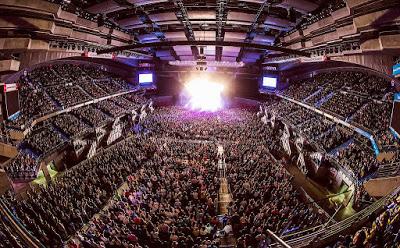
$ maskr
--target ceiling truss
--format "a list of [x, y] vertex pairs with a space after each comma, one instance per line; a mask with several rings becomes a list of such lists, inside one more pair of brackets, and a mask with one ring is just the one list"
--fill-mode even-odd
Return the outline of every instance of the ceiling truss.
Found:
[[139, 44], [135, 44], [124, 46], [116, 47], [100, 50], [96, 53], [101, 54], [116, 52], [127, 50], [137, 49], [149, 47], [153, 47], [157, 48], [164, 47], [183, 46], [187, 45], [192, 46], [218, 46], [222, 47], [227, 46], [245, 48], [243, 47], [250, 48], [261, 50], [267, 50], [276, 51], [288, 54], [292, 54], [309, 57], [312, 55], [307, 52], [285, 48], [276, 46], [266, 45], [254, 43], [223, 41], [209, 41], [201, 40], [199, 41], [176, 41], [168, 42], [170, 41], [160, 42], [145, 43]]

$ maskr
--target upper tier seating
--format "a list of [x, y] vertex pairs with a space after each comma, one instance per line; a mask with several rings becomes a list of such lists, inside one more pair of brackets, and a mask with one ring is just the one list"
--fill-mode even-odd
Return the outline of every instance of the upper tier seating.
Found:
[[[51, 118], [40, 122], [30, 129], [28, 135], [19, 144], [20, 153], [6, 170], [10, 178], [15, 179], [30, 180], [36, 177], [40, 161], [53, 152], [67, 145], [72, 141], [88, 134], [94, 134], [95, 128], [100, 127], [113, 122], [114, 118], [119, 117], [141, 107], [147, 101], [145, 97], [137, 96], [135, 92], [129, 93], [133, 87], [118, 77], [106, 71], [85, 65], [65, 64], [57, 64], [53, 65], [38, 67], [19, 79], [21, 113], [17, 119], [8, 122], [6, 126], [24, 130], [29, 128], [33, 120], [52, 113]], [[75, 105], [104, 96], [112, 97], [83, 107]], [[73, 110], [67, 113], [58, 114], [57, 111], [75, 106]], [[125, 93], [117, 96], [109, 96], [115, 93]], [[8, 133], [6, 128], [4, 133]]]
[[268, 111], [275, 113], [287, 123], [292, 126], [295, 130], [303, 134], [308, 143], [315, 145], [326, 154], [331, 157], [350, 172], [356, 179], [360, 179], [373, 173], [379, 168], [379, 164], [373, 151], [369, 140], [353, 131], [322, 116], [311, 110], [302, 107], [294, 103], [281, 99], [276, 99], [275, 103], [264, 105]]
[[318, 74], [311, 78], [301, 80], [292, 84], [282, 92], [286, 96], [337, 115], [344, 120], [348, 120], [375, 133], [383, 130], [387, 130], [389, 125], [391, 105], [392, 98], [388, 98], [388, 95], [393, 93], [393, 88], [387, 79], [359, 71], [348, 71], [345, 70], [336, 72], [323, 72]]
[[85, 65], [65, 64], [57, 64], [53, 65], [40, 67], [28, 72], [27, 76], [22, 76], [18, 82], [20, 88], [21, 110], [21, 114], [16, 120], [10, 121], [7, 125], [15, 128], [22, 129], [26, 128], [32, 120], [64, 108], [70, 107], [86, 101], [118, 93], [128, 91], [134, 87], [117, 76], [101, 69]]

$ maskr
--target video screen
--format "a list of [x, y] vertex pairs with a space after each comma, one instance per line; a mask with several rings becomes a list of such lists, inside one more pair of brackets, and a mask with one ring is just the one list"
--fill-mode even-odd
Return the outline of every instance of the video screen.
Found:
[[14, 115], [16, 113], [20, 110], [19, 105], [19, 93], [16, 89], [15, 91], [6, 92], [6, 99], [7, 115], [10, 116]]
[[400, 133], [400, 94], [396, 94], [395, 97], [393, 105], [392, 115], [391, 126], [399, 135]]
[[276, 88], [277, 86], [277, 78], [272, 77], [268, 77], [264, 76], [263, 79], [262, 86], [265, 87], [272, 88]]
[[146, 84], [153, 83], [153, 74], [151, 73], [140, 73], [139, 76], [139, 84]]
[[393, 66], [393, 75], [397, 77], [400, 77], [400, 63]]

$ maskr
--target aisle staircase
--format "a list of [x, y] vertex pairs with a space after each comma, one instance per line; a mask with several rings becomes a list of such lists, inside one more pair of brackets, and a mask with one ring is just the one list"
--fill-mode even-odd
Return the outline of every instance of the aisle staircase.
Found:
[[[218, 168], [220, 185], [219, 189], [218, 198], [218, 211], [221, 216], [229, 214], [229, 205], [232, 201], [232, 196], [230, 192], [230, 187], [226, 175], [226, 166], [223, 147], [220, 145], [218, 145]], [[220, 247], [228, 248], [232, 247], [236, 247], [237, 241], [232, 232], [229, 235], [225, 234], [223, 237], [219, 238]]]
[[318, 87], [318, 90], [308, 96], [301, 101], [306, 102], [311, 98], [315, 96], [320, 93], [323, 89], [322, 87]]
[[327, 152], [331, 155], [336, 157], [336, 154], [337, 152], [345, 149], [349, 146], [354, 142], [354, 138], [350, 138], [350, 139], [338, 146], [334, 148], [331, 151]]
[[228, 210], [229, 204], [232, 200], [232, 197], [229, 191], [229, 189], [228, 182], [226, 178], [220, 178], [219, 198], [219, 205], [218, 209], [220, 214], [223, 215], [228, 214]]
[[327, 95], [326, 95], [323, 97], [317, 102], [316, 101], [315, 107], [317, 108], [321, 107], [321, 106], [332, 98], [334, 94], [334, 92], [331, 92]]

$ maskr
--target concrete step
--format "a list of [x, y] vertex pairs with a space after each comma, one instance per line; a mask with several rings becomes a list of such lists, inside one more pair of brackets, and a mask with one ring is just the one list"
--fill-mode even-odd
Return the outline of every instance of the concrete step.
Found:
[[229, 188], [226, 179], [225, 180], [221, 180], [221, 182], [219, 190], [219, 210], [220, 214], [227, 214], [228, 212], [229, 203], [232, 201], [232, 197], [229, 191]]
[[220, 202], [229, 202], [233, 199], [231, 199], [231, 195], [229, 194], [221, 194], [219, 198], [220, 200]]
[[218, 247], [236, 247], [237, 243], [237, 241], [235, 237], [231, 234], [228, 235], [223, 237], [222, 236], [219, 240], [220, 246]]

